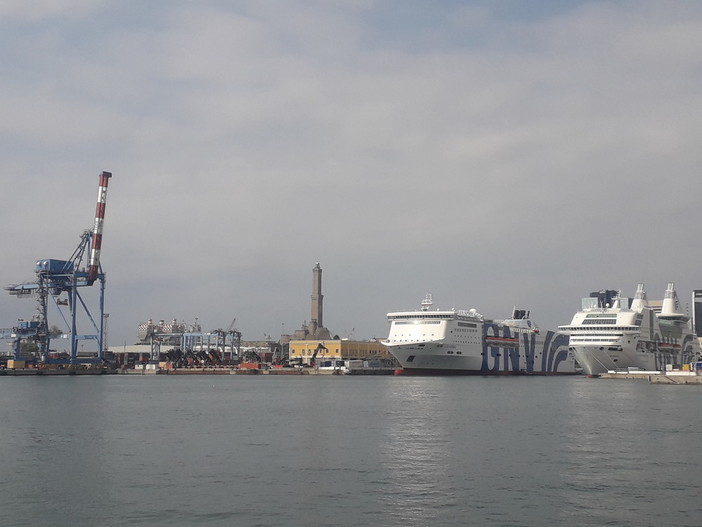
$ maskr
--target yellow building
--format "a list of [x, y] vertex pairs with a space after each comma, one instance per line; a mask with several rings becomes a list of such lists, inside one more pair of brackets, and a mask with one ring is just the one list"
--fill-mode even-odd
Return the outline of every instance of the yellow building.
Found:
[[[358, 341], [334, 339], [330, 340], [290, 340], [289, 345], [289, 358], [291, 362], [298, 362], [309, 365], [314, 356], [317, 362], [325, 360], [352, 360], [356, 359], [365, 360], [394, 360], [385, 347], [377, 340]], [[324, 347], [318, 350], [315, 354], [320, 345]]]

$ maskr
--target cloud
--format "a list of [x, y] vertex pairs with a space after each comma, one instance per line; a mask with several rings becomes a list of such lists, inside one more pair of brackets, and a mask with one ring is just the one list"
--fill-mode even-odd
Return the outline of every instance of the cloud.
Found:
[[46, 20], [58, 20], [70, 18], [78, 18], [86, 16], [92, 12], [97, 8], [99, 3], [92, 0], [36, 0], [30, 3], [19, 0], [5, 0], [0, 7], [0, 20], [7, 22], [17, 23], [28, 22], [34, 23]]
[[[564, 324], [590, 289], [635, 287], [637, 281], [651, 282], [649, 297], [675, 279], [682, 297], [696, 286], [695, 201], [699, 194], [700, 58], [702, 10], [694, 4], [572, 2], [535, 4], [453, 3], [297, 2], [186, 3], [46, 2], [32, 14], [19, 3], [4, 4], [0, 12], [5, 71], [0, 77], [2, 179], [12, 196], [0, 214], [4, 237], [12, 246], [4, 276], [7, 283], [30, 279], [35, 258], [69, 256], [83, 229], [91, 227], [97, 173], [112, 170], [102, 259], [109, 276], [110, 330], [118, 341], [134, 339], [139, 320], [199, 317], [207, 326], [226, 327], [235, 315], [245, 336], [293, 329], [309, 317], [310, 271], [318, 260], [325, 270], [325, 321], [334, 333], [355, 327], [355, 336], [382, 336], [386, 311], [415, 307], [428, 290], [441, 307], [476, 307], [489, 316], [504, 317], [515, 302], [530, 309], [542, 325]], [[0, 313], [10, 324], [29, 305], [0, 299]]]

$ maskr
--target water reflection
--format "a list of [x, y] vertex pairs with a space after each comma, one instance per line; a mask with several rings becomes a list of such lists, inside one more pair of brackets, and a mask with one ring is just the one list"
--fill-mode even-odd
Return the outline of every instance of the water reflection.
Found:
[[670, 525], [670, 510], [675, 510], [677, 515], [690, 517], [690, 525], [700, 524], [696, 516], [701, 510], [696, 503], [700, 492], [700, 462], [695, 454], [702, 445], [702, 430], [697, 419], [685, 419], [684, 415], [689, 412], [684, 401], [691, 392], [681, 392], [680, 387], [652, 386], [645, 382], [580, 379], [572, 383], [568, 405], [571, 410], [571, 418], [564, 421], [565, 453], [562, 470], [566, 485], [563, 490], [563, 520], [581, 525]]
[[361, 525], [503, 526], [510, 525], [698, 525], [701, 512], [698, 498], [702, 469], [696, 455], [702, 445], [702, 425], [694, 412], [699, 395], [696, 388], [570, 378], [349, 378], [263, 377], [189, 378], [113, 376], [109, 378], [1, 379], [0, 442], [5, 448], [0, 499], [7, 525], [243, 525], [290, 526], [299, 525], [354, 526]]
[[459, 500], [456, 494], [451, 465], [455, 451], [451, 426], [453, 417], [446, 415], [452, 405], [447, 404], [448, 393], [443, 390], [441, 379], [430, 382], [425, 379], [408, 379], [393, 385], [394, 389], [387, 394], [389, 403], [395, 410], [389, 417], [384, 432], [384, 440], [381, 445], [383, 463], [387, 476], [384, 494], [385, 506], [390, 510], [397, 524], [436, 525], [440, 517], [452, 514], [459, 506]]

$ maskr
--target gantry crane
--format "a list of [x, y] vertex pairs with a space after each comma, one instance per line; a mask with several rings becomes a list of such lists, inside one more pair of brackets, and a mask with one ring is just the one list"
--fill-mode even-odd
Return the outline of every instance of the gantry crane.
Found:
[[[31, 321], [20, 321], [13, 330], [14, 344], [14, 358], [19, 361], [21, 352], [21, 341], [32, 340], [37, 344], [41, 362], [51, 362], [49, 355], [51, 336], [48, 321], [50, 304], [56, 307], [68, 330], [67, 334], [70, 339], [70, 364], [92, 361], [78, 358], [78, 342], [84, 340], [94, 340], [97, 344], [97, 351], [93, 356], [96, 361], [103, 361], [104, 307], [105, 275], [102, 270], [100, 258], [108, 181], [113, 175], [109, 172], [103, 172], [99, 177], [98, 195], [94, 227], [92, 231], [84, 230], [79, 245], [68, 260], [51, 259], [38, 260], [35, 267], [36, 281], [5, 287], [10, 295], [21, 297], [35, 295], [38, 301], [37, 314]], [[99, 284], [99, 318], [94, 318], [80, 293], [80, 288], [93, 285], [97, 280]], [[95, 329], [95, 334], [79, 334], [78, 321], [79, 310], [83, 312], [90, 324]], [[84, 264], [87, 252], [87, 270]], [[68, 315], [63, 311], [67, 307]]]

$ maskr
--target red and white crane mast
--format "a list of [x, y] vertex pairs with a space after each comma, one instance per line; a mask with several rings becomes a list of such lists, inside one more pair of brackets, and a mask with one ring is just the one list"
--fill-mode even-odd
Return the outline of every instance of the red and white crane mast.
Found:
[[112, 176], [112, 173], [103, 171], [100, 177], [97, 200], [95, 220], [92, 238], [87, 281], [88, 285], [92, 285], [97, 278], [99, 270], [103, 226], [105, 214], [107, 191], [109, 180]]

